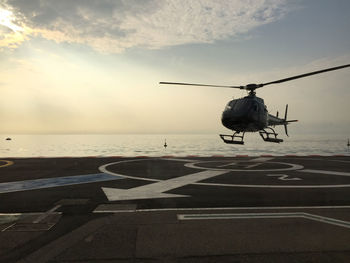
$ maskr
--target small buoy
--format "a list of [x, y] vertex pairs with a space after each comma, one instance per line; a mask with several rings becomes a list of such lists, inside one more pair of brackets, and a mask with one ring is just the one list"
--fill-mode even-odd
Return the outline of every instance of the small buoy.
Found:
[[167, 146], [166, 140], [165, 138], [164, 148], [168, 147]]
[[348, 142], [347, 145], [349, 149], [350, 146], [350, 142], [348, 138]]

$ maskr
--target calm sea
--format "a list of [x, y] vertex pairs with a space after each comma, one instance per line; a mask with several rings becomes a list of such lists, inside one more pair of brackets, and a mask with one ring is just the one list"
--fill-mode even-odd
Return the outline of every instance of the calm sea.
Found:
[[[207, 135], [170, 135], [165, 135], [15, 135], [11, 136], [12, 140], [7, 140], [5, 135], [0, 135], [0, 157], [31, 157], [94, 156], [123, 156], [127, 157], [144, 156], [155, 156], [155, 157], [168, 155], [179, 156], [196, 155], [203, 156], [222, 155], [226, 156], [247, 155], [251, 156], [268, 155], [284, 155], [288, 154], [295, 155], [350, 155], [350, 152], [347, 146], [347, 138], [333, 137], [332, 138], [326, 135], [318, 136], [312, 135], [294, 135], [288, 138], [282, 138], [286, 141], [280, 144], [263, 142], [258, 134], [246, 134], [245, 141], [245, 145], [228, 145], [223, 143], [217, 134]], [[166, 148], [164, 147], [165, 139], [167, 144]]]

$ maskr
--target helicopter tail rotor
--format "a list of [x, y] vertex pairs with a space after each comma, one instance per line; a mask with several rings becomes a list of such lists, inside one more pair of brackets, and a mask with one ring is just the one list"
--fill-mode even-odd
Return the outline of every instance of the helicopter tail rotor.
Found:
[[287, 121], [288, 106], [288, 104], [286, 104], [285, 114], [284, 121], [284, 127], [286, 135], [289, 137], [287, 127], [288, 122]]
[[286, 104], [285, 114], [284, 119], [284, 123], [283, 123], [286, 135], [289, 137], [288, 132], [287, 125], [291, 122], [296, 122], [299, 120], [287, 120], [288, 106], [288, 104]]
[[288, 133], [287, 124], [289, 123], [285, 123], [284, 126], [285, 132], [288, 137], [289, 137]]

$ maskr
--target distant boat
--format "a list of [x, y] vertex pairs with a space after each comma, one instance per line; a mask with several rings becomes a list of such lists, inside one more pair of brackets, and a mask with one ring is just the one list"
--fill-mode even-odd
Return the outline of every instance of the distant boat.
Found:
[[13, 140], [9, 137], [5, 139], [9, 141], [11, 140]]
[[166, 140], [165, 138], [164, 148], [168, 147], [167, 146]]
[[347, 146], [350, 147], [350, 142], [348, 138], [348, 141]]

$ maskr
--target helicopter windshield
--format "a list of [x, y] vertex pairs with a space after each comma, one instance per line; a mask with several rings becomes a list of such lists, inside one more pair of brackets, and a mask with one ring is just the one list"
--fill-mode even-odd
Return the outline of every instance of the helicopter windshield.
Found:
[[253, 102], [251, 100], [243, 99], [236, 99], [238, 100], [233, 100], [228, 103], [225, 109], [226, 110], [233, 110], [237, 111], [243, 108], [246, 109], [246, 108], [250, 108]]
[[237, 100], [233, 100], [229, 102], [228, 102], [225, 108], [225, 110], [229, 110], [233, 109], [235, 105]]
[[239, 99], [235, 105], [235, 110], [238, 110], [247, 109], [251, 108], [253, 101], [252, 101], [248, 99], [241, 99], [240, 101]]

